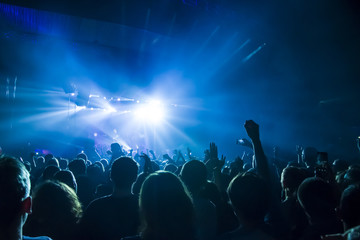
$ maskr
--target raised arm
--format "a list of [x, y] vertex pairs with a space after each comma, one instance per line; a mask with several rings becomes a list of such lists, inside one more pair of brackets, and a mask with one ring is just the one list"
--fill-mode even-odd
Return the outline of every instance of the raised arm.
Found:
[[259, 125], [252, 120], [247, 120], [244, 125], [247, 134], [252, 141], [255, 158], [256, 168], [258, 172], [258, 174], [267, 180], [270, 180], [270, 175], [269, 166], [260, 140], [259, 131]]

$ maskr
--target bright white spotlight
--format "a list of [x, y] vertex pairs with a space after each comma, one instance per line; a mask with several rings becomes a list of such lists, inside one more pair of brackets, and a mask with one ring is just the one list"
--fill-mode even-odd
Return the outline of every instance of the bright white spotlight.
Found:
[[86, 106], [77, 106], [76, 104], [75, 111], [77, 112], [81, 110], [86, 109]]
[[140, 106], [136, 109], [135, 114], [136, 119], [141, 121], [150, 123], [157, 124], [163, 121], [164, 117], [164, 107], [159, 100], [152, 100], [147, 103]]
[[117, 112], [118, 111], [114, 108], [110, 106], [107, 108], [107, 110], [108, 112], [113, 113], [113, 112]]

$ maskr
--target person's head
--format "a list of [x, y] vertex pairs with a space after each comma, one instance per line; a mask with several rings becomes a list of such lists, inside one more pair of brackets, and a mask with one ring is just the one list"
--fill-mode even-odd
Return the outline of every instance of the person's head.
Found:
[[192, 194], [197, 193], [202, 189], [206, 183], [207, 179], [207, 171], [206, 167], [204, 163], [197, 160], [191, 160], [183, 165], [180, 175], [181, 179], [185, 184], [189, 190]]
[[348, 169], [349, 165], [345, 160], [340, 159], [336, 159], [333, 163], [332, 165], [333, 171], [336, 174], [346, 171]]
[[295, 194], [299, 186], [306, 177], [306, 173], [301, 169], [296, 167], [289, 167], [291, 166], [284, 168], [281, 175], [281, 184], [283, 189], [286, 193], [289, 196]]
[[77, 190], [77, 183], [75, 178], [72, 172], [68, 170], [62, 170], [55, 173], [54, 178], [54, 179], [64, 183], [68, 185], [70, 187], [75, 191], [76, 194]]
[[309, 218], [310, 220], [317, 219], [326, 219], [331, 218], [335, 216], [335, 209], [337, 205], [338, 201], [337, 197], [333, 188], [331, 185], [322, 179], [314, 177], [312, 177], [304, 180], [299, 187], [297, 196], [300, 204]]
[[131, 158], [129, 157], [120, 157], [114, 161], [111, 167], [111, 179], [114, 184], [115, 188], [119, 189], [126, 188], [131, 188], [132, 184], [136, 181], [137, 177], [138, 167], [137, 163]]
[[191, 198], [185, 187], [179, 178], [172, 173], [164, 171], [158, 171], [148, 176], [141, 187], [139, 204], [140, 206], [140, 214], [142, 222], [141, 233], [144, 239], [155, 239], [162, 240], [169, 239], [178, 240], [193, 239], [194, 235], [194, 211]]
[[176, 172], [178, 169], [176, 165], [174, 164], [167, 164], [164, 169], [166, 171], [173, 172], [171, 173], [176, 173]]
[[106, 170], [109, 164], [108, 160], [104, 158], [99, 161], [103, 164], [103, 165]]
[[349, 185], [354, 184], [359, 184], [360, 182], [360, 168], [356, 167], [350, 167], [346, 172], [344, 176], [344, 179], [345, 183]]
[[75, 177], [86, 174], [86, 168], [87, 168], [84, 160], [82, 159], [74, 159], [74, 160], [70, 162], [68, 166], [69, 170], [73, 173]]
[[232, 205], [239, 220], [241, 224], [256, 225], [263, 223], [265, 215], [266, 215], [269, 207], [269, 199], [270, 199], [268, 186], [265, 181], [254, 174], [250, 173], [245, 173], [237, 176], [231, 181], [227, 191]]
[[360, 225], [360, 186], [358, 185], [350, 185], [349, 187], [344, 190], [342, 194], [339, 208], [339, 212], [342, 220], [346, 229], [345, 230], [349, 229], [358, 225]]
[[114, 154], [119, 153], [122, 151], [121, 147], [119, 143], [113, 143], [110, 145], [111, 151], [113, 154], [116, 153]]
[[60, 158], [59, 162], [59, 166], [61, 170], [66, 170], [68, 167], [68, 163], [70, 162], [66, 159], [62, 158]]
[[87, 155], [83, 152], [82, 152], [78, 154], [77, 154], [76, 158], [79, 159], [81, 159], [85, 161], [85, 163], [88, 159]]
[[316, 148], [312, 147], [307, 147], [303, 150], [302, 155], [302, 159], [306, 166], [309, 167], [314, 167], [316, 164], [317, 160], [317, 156], [318, 152]]
[[45, 158], [41, 156], [40, 156], [35, 159], [35, 163], [37, 168], [43, 168], [45, 165]]
[[154, 161], [151, 161], [151, 166], [153, 170], [153, 171], [157, 171], [160, 170], [160, 166]]
[[73, 189], [64, 183], [56, 181], [46, 181], [34, 188], [33, 197], [33, 211], [29, 218], [29, 222], [38, 229], [40, 235], [45, 235], [56, 239], [63, 238], [72, 231], [82, 215], [82, 208], [77, 196]]
[[105, 169], [104, 171], [104, 169], [103, 165], [98, 161], [93, 164], [87, 167], [87, 175], [94, 183], [98, 184], [102, 181]]
[[54, 175], [59, 171], [60, 171], [60, 168], [56, 166], [50, 165], [51, 166], [47, 166], [44, 170], [42, 175], [42, 179], [44, 180], [48, 180], [53, 179]]
[[57, 159], [56, 158], [52, 158], [50, 159], [46, 162], [46, 166], [54, 166], [59, 167], [59, 163]]
[[11, 228], [22, 227], [26, 220], [27, 214], [31, 212], [31, 199], [29, 195], [30, 193], [30, 183], [29, 174], [22, 162], [16, 159], [11, 157], [1, 156], [0, 159], [0, 230], [0, 236], [6, 231], [10, 230]]
[[50, 153], [48, 154], [46, 154], [44, 158], [46, 164], [50, 159], [54, 158], [54, 155]]

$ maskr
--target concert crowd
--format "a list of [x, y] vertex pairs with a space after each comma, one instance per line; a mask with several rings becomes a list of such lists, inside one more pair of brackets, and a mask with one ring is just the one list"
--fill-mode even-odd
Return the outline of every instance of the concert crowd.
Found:
[[[204, 152], [204, 156], [195, 157], [188, 148], [186, 155], [176, 149], [173, 156], [166, 154], [160, 157], [152, 150], [145, 152], [126, 151], [119, 143], [112, 143], [109, 147], [109, 158], [91, 162], [84, 151], [80, 153], [72, 159], [66, 159], [50, 154], [12, 157], [7, 155], [4, 148], [0, 160], [0, 239], [77, 240], [93, 240], [97, 239], [112, 240], [237, 240], [258, 240], [276, 239], [283, 240], [360, 239], [360, 165], [345, 159], [329, 159], [327, 152], [320, 152], [314, 147], [296, 147], [297, 158], [281, 162], [265, 155], [260, 138], [260, 125], [249, 119], [244, 125], [248, 138], [240, 139], [238, 143], [248, 148], [252, 154], [230, 159], [218, 155], [217, 145], [213, 142]], [[356, 144], [360, 151], [359, 138]]]

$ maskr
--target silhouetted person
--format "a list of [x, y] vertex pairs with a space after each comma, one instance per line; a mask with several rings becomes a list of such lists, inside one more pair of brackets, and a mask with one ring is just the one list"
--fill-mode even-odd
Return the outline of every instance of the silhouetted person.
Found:
[[110, 146], [111, 150], [107, 152], [111, 155], [110, 164], [109, 162], [110, 166], [111, 166], [114, 161], [120, 157], [125, 155], [123, 151], [122, 146], [118, 143], [112, 143]]
[[52, 165], [46, 167], [45, 168], [42, 174], [41, 179], [43, 181], [44, 181], [48, 180], [53, 179], [54, 175], [60, 170], [59, 167]]
[[92, 185], [91, 181], [86, 174], [87, 170], [87, 168], [85, 160], [81, 158], [77, 159], [75, 159], [69, 163], [69, 170], [74, 174], [77, 184], [77, 194], [84, 208], [86, 208], [91, 201], [93, 200], [94, 196], [95, 189]]
[[335, 210], [339, 201], [333, 186], [321, 179], [313, 177], [305, 179], [299, 187], [298, 192], [298, 199], [308, 218], [309, 226], [304, 232], [302, 239], [313, 240], [320, 240], [320, 236], [322, 235], [335, 233], [342, 232], [342, 228], [341, 224], [336, 215]]
[[30, 195], [30, 183], [29, 174], [22, 163], [14, 158], [1, 156], [0, 159], [0, 240], [23, 240], [33, 239], [44, 240], [49, 239], [48, 237], [30, 238], [23, 236], [23, 227], [29, 213], [31, 213], [32, 203]]
[[201, 195], [203, 189], [207, 183], [207, 171], [206, 167], [204, 163], [197, 160], [191, 160], [183, 165], [180, 175], [181, 179], [184, 183], [190, 192], [192, 196], [195, 210], [196, 222], [196, 226], [198, 230], [198, 235], [199, 239], [212, 239], [216, 236], [217, 230], [217, 222], [216, 207], [210, 200]]
[[228, 188], [228, 194], [235, 212], [238, 218], [240, 224], [239, 228], [232, 232], [223, 235], [221, 239], [226, 240], [234, 239], [233, 240], [242, 239], [246, 240], [261, 239], [263, 240], [272, 239], [263, 229], [265, 228], [264, 218], [268, 211], [270, 203], [269, 194], [269, 188], [266, 182], [257, 176], [251, 173], [246, 173], [242, 175], [239, 175], [232, 180]]
[[79, 159], [81, 159], [85, 161], [85, 164], [88, 160], [88, 159], [87, 155], [83, 152], [82, 152], [78, 154], [77, 154], [76, 158]]
[[358, 185], [351, 185], [347, 189], [346, 188], [342, 194], [339, 208], [340, 214], [343, 224], [344, 230], [346, 231], [350, 229], [359, 225], [360, 225], [360, 186]]
[[[338, 215], [341, 219], [343, 224], [344, 229], [344, 233], [341, 233], [332, 235], [328, 235], [326, 239], [332, 240], [337, 239], [354, 239], [348, 236], [354, 231], [359, 233], [360, 223], [360, 189], [359, 185], [352, 185], [343, 191], [341, 198], [340, 205], [338, 211]], [[357, 237], [359, 237], [359, 234], [357, 234]]]
[[137, 234], [137, 230], [139, 226], [140, 222], [138, 214], [138, 197], [132, 194], [131, 189], [134, 182], [136, 181], [138, 169], [137, 163], [132, 159], [128, 157], [121, 157], [113, 162], [111, 169], [111, 179], [114, 185], [113, 191], [112, 195], [97, 199], [92, 202], [85, 211], [84, 216], [81, 222], [81, 228], [84, 235], [81, 239], [119, 239], [126, 236], [131, 236]]
[[77, 185], [76, 180], [72, 172], [68, 170], [62, 170], [60, 171], [59, 171], [54, 175], [54, 179], [64, 183], [66, 184], [70, 187], [75, 191], [76, 194], [77, 190]]
[[59, 160], [59, 166], [61, 170], [65, 170], [68, 169], [68, 165], [69, 161], [67, 159], [61, 158]]
[[308, 221], [304, 211], [300, 205], [297, 199], [297, 192], [298, 188], [302, 182], [307, 176], [306, 170], [302, 168], [289, 166], [284, 168], [281, 175], [281, 184], [283, 189], [284, 199], [281, 205], [281, 211], [286, 224], [289, 228], [292, 239], [297, 239], [308, 225]]
[[337, 159], [333, 162], [332, 167], [333, 171], [336, 175], [345, 171], [348, 169], [349, 165], [345, 160]]
[[70, 171], [74, 174], [75, 178], [79, 177], [77, 176], [82, 176], [86, 174], [86, 164], [84, 159], [75, 159], [69, 163], [68, 167]]
[[127, 238], [125, 239], [160, 240], [196, 240], [196, 235], [194, 227], [194, 210], [191, 198], [185, 187], [177, 176], [172, 173], [163, 171], [159, 171], [149, 175], [149, 176], [144, 182], [141, 189], [139, 202], [140, 206], [140, 214], [142, 223], [140, 230], [140, 237], [135, 237]]
[[313, 147], [306, 147], [302, 152], [302, 160], [306, 167], [307, 168], [309, 177], [315, 176], [314, 175], [314, 173], [317, 161], [317, 157], [318, 151]]
[[77, 196], [73, 189], [61, 182], [55, 181], [47, 181], [35, 187], [33, 195], [33, 211], [24, 227], [24, 232], [30, 236], [37, 235], [46, 235], [51, 237], [55, 240], [67, 240], [76, 239], [75, 232], [77, 225], [82, 214], [82, 208]]

